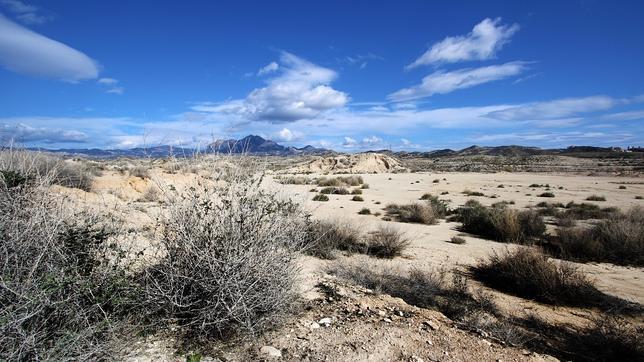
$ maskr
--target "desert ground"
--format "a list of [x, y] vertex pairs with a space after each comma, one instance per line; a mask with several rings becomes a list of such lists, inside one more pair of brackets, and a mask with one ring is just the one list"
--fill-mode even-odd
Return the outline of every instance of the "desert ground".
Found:
[[[392, 258], [381, 258], [339, 250], [330, 259], [301, 254], [297, 260], [298, 308], [280, 317], [279, 324], [261, 334], [231, 341], [210, 340], [205, 347], [179, 346], [170, 329], [131, 339], [122, 350], [122, 359], [130, 361], [181, 361], [196, 355], [203, 361], [283, 360], [374, 361], [465, 361], [475, 359], [486, 361], [539, 361], [563, 359], [593, 360], [591, 355], [572, 355], [559, 345], [528, 336], [513, 338], [514, 330], [490, 331], [483, 322], [470, 327], [462, 321], [451, 320], [438, 308], [418, 306], [405, 298], [353, 282], [333, 270], [343, 265], [366, 266], [402, 275], [415, 271], [427, 273], [442, 271], [447, 275], [465, 275], [468, 288], [474, 296], [483, 293], [494, 301], [499, 318], [510, 320], [528, 320], [536, 317], [550, 326], [562, 340], [579, 335], [607, 311], [592, 307], [549, 304], [500, 291], [471, 276], [471, 269], [492, 254], [524, 248], [535, 249], [539, 246], [495, 241], [462, 231], [460, 221], [445, 217], [432, 224], [402, 222], [387, 216], [386, 205], [419, 203], [424, 193], [436, 196], [455, 211], [474, 198], [484, 206], [505, 202], [508, 207], [518, 211], [536, 209], [539, 202], [592, 203], [604, 208], [613, 207], [623, 211], [644, 206], [644, 182], [639, 174], [589, 176], [576, 173], [546, 172], [445, 172], [431, 171], [411, 172], [396, 160], [372, 154], [335, 173], [330, 160], [307, 160], [302, 164], [280, 163], [280, 168], [267, 170], [258, 187], [283, 199], [289, 199], [302, 206], [312, 219], [343, 224], [366, 235], [382, 226], [395, 228], [409, 243], [401, 254]], [[76, 209], [90, 209], [108, 214], [119, 220], [127, 231], [123, 238], [145, 254], [153, 254], [159, 242], [158, 222], [172, 202], [168, 190], [180, 193], [200, 184], [218, 184], [209, 177], [208, 159], [175, 167], [169, 160], [97, 161], [101, 168], [88, 191], [57, 185], [50, 187], [54, 194], [71, 201]], [[644, 269], [640, 266], [602, 262], [567, 260], [602, 292], [632, 306], [644, 305]], [[324, 187], [315, 184], [316, 179], [359, 175], [361, 186], [346, 186], [349, 190], [360, 189], [361, 202], [352, 195], [328, 194], [328, 202], [312, 201]], [[642, 313], [638, 306], [635, 311], [618, 316], [638, 333], [636, 343], [641, 344]], [[556, 234], [556, 220], [546, 214], [546, 234]], [[606, 201], [587, 201], [592, 194], [602, 196]], [[223, 162], [229, 167], [236, 167], [236, 157]], [[448, 242], [455, 236], [463, 238], [462, 244]], [[286, 182], [290, 178], [301, 178], [302, 184]], [[597, 220], [581, 220], [581, 225], [591, 225]], [[541, 197], [546, 190], [555, 196]], [[552, 254], [551, 261], [562, 262]]]

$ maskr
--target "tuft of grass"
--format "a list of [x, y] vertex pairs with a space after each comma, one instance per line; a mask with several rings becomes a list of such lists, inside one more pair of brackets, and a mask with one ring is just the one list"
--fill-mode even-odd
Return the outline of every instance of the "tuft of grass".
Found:
[[461, 245], [466, 243], [466, 241], [464, 238], [457, 236], [452, 236], [448, 242], [453, 243], [451, 244], [456, 244]]
[[358, 213], [358, 214], [363, 215], [370, 215], [371, 213], [370, 209], [368, 208], [362, 208]]
[[361, 195], [363, 193], [361, 189], [357, 188], [355, 190], [354, 188], [351, 192], [352, 195]]
[[514, 251], [506, 251], [500, 254], [495, 253], [489, 256], [488, 259], [471, 268], [474, 277], [489, 286], [502, 291], [526, 298], [549, 304], [582, 307], [605, 307], [611, 298], [598, 290], [593, 283], [579, 270], [570, 263], [552, 261], [545, 255], [533, 249], [527, 248], [521, 248]]
[[316, 180], [317, 185], [323, 187], [333, 186], [337, 187], [338, 186], [359, 186], [365, 182], [361, 176], [340, 176], [333, 178], [327, 178], [329, 179], [323, 177]]
[[591, 195], [586, 198], [587, 201], [606, 201], [606, 198], [603, 196], [595, 195]]
[[569, 202], [565, 207], [566, 209], [563, 214], [564, 217], [568, 217], [573, 218], [578, 220], [593, 219], [603, 219], [608, 218], [620, 212], [618, 209], [614, 207], [601, 208], [595, 204], [587, 203], [579, 203]]
[[356, 195], [354, 196], [353, 196], [351, 200], [354, 201], [360, 202], [364, 201], [363, 197], [359, 196], [360, 195]]
[[468, 196], [484, 196], [483, 192], [475, 191], [467, 190], [467, 189], [463, 191], [462, 190], [462, 194], [464, 194]]

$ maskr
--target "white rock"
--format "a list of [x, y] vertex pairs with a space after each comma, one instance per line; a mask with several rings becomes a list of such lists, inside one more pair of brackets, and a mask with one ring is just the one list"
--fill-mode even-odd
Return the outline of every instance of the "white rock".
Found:
[[270, 346], [264, 346], [260, 348], [260, 353], [269, 357], [278, 358], [282, 357], [282, 354], [280, 350], [274, 347]]
[[332, 323], [332, 318], [328, 317], [327, 317], [320, 319], [318, 322], [319, 324], [324, 326], [327, 327], [331, 325]]

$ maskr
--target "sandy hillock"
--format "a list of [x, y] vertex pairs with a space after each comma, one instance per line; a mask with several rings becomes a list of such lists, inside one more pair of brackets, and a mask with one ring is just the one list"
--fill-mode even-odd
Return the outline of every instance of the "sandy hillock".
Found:
[[362, 153], [358, 154], [340, 155], [325, 157], [321, 157], [300, 165], [294, 167], [288, 172], [293, 173], [382, 173], [403, 172], [407, 171], [400, 161], [390, 156], [378, 153]]

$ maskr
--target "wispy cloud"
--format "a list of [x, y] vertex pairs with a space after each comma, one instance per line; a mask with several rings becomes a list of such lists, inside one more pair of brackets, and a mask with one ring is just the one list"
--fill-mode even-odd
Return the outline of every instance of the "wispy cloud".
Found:
[[581, 98], [568, 98], [542, 102], [537, 102], [519, 105], [505, 109], [489, 113], [487, 116], [491, 118], [506, 121], [544, 120], [545, 119], [566, 118], [581, 114], [609, 109], [622, 102], [621, 100], [612, 98], [607, 96], [592, 96]]
[[609, 114], [602, 117], [602, 118], [606, 120], [619, 121], [644, 120], [644, 110], [639, 110], [635, 111], [631, 111], [615, 113]]
[[482, 84], [518, 75], [526, 69], [528, 62], [516, 61], [499, 65], [495, 65], [483, 67], [463, 69], [449, 72], [441, 71], [437, 71], [423, 78], [422, 83], [418, 85], [408, 88], [404, 88], [389, 95], [388, 98], [393, 101], [403, 101], [429, 97], [435, 94], [445, 94], [460, 89], [470, 88]]
[[257, 75], [260, 76], [275, 72], [279, 69], [279, 64], [274, 61], [263, 67], [258, 70]]
[[99, 68], [96, 62], [83, 53], [64, 44], [41, 35], [13, 22], [0, 14], [0, 64], [12, 71], [33, 76], [58, 79], [71, 82], [98, 78]]
[[341, 107], [347, 104], [349, 97], [346, 93], [333, 89], [329, 84], [336, 79], [337, 73], [330, 69], [319, 66], [287, 52], [282, 52], [280, 57], [279, 74], [267, 82], [267, 86], [255, 89], [245, 99], [238, 99], [216, 103], [202, 103], [191, 108], [195, 111], [236, 117], [239, 122], [258, 121], [264, 121], [276, 123], [291, 122], [301, 119], [317, 117], [323, 112]]
[[119, 85], [119, 80], [112, 78], [100, 78], [97, 82], [98, 84], [106, 87], [106, 93], [115, 94], [123, 94], [125, 90], [125, 88]]
[[434, 45], [417, 59], [405, 68], [410, 69], [423, 65], [446, 63], [452, 63], [461, 61], [478, 60], [486, 60], [494, 57], [497, 51], [501, 49], [519, 29], [519, 25], [515, 24], [509, 25], [500, 24], [501, 18], [492, 19], [486, 18], [474, 27], [469, 34], [462, 36], [455, 36], [447, 37]]
[[571, 142], [589, 142], [607, 144], [612, 144], [627, 141], [633, 138], [632, 134], [623, 132], [619, 133], [591, 132], [585, 132], [574, 131], [570, 132], [565, 132], [557, 133], [553, 132], [535, 133], [514, 133], [488, 134], [468, 138], [472, 142], [533, 142], [537, 142], [549, 144], [568, 144]]
[[0, 5], [2, 5], [10, 12], [20, 21], [26, 24], [31, 25], [38, 24], [42, 24], [50, 20], [51, 17], [43, 14], [41, 9], [38, 7], [24, 2], [19, 0], [0, 0]]

